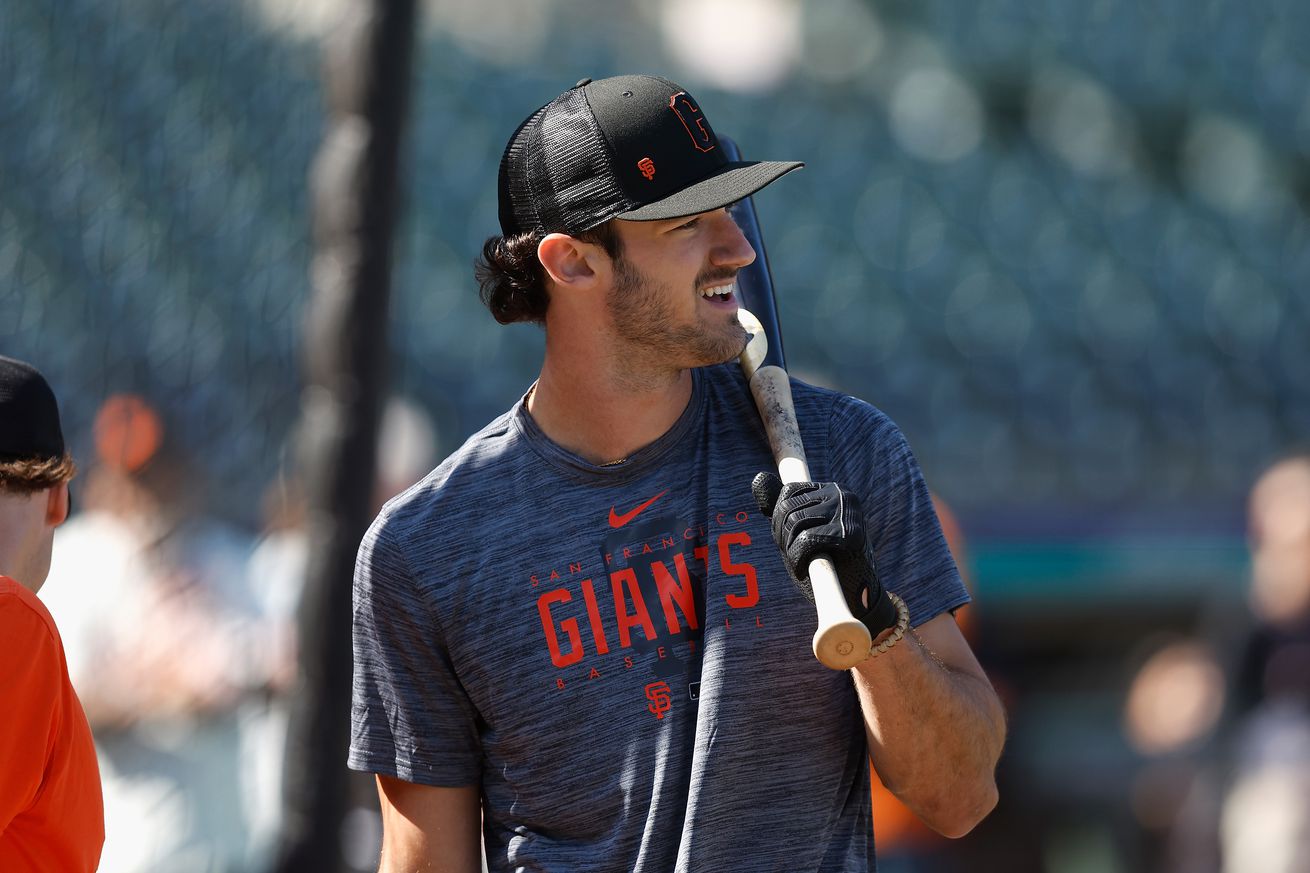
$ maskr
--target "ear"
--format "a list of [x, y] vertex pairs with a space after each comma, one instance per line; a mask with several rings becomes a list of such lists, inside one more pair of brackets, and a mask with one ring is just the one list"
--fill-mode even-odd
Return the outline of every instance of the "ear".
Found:
[[562, 233], [550, 233], [540, 242], [537, 251], [538, 258], [550, 279], [558, 285], [569, 287], [577, 287], [592, 284], [604, 267], [599, 261], [604, 255], [599, 246], [584, 242]]
[[62, 524], [66, 519], [69, 513], [69, 492], [67, 482], [50, 487], [47, 491], [46, 523], [52, 527]]

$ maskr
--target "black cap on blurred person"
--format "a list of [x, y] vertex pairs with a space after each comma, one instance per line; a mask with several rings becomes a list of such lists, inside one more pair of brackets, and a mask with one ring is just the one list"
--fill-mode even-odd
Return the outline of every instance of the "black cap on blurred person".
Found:
[[0, 355], [0, 460], [56, 459], [66, 454], [56, 399], [51, 387], [39, 371], [28, 363]]

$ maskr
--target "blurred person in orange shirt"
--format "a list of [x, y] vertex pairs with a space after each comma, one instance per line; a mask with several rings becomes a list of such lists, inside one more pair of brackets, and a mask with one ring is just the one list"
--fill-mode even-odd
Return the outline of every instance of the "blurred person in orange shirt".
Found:
[[50, 579], [96, 577], [94, 589], [54, 596], [47, 603], [64, 633], [69, 671], [93, 728], [103, 781], [106, 831], [102, 865], [112, 873], [164, 872], [219, 873], [252, 869], [249, 812], [242, 800], [241, 713], [268, 693], [274, 651], [244, 570], [251, 538], [211, 515], [203, 474], [156, 408], [140, 396], [121, 394], [106, 399], [94, 421], [97, 462], [87, 473], [82, 511], [68, 521], [54, 550]]
[[64, 446], [56, 399], [45, 378], [32, 366], [0, 355], [0, 640], [4, 641], [8, 660], [0, 675], [0, 855], [0, 869], [10, 873], [96, 870], [105, 836], [100, 777], [90, 727], [70, 681], [61, 638], [52, 617], [36, 594], [48, 579], [55, 528], [65, 521], [69, 510], [68, 483], [76, 469]]

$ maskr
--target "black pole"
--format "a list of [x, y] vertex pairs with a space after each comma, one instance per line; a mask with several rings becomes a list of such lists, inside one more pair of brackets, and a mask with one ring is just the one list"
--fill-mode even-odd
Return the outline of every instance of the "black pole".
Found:
[[285, 768], [283, 827], [274, 868], [282, 873], [334, 873], [343, 869], [341, 827], [352, 782], [345, 765], [349, 732], [351, 680], [351, 583], [356, 550], [370, 519], [378, 422], [387, 387], [386, 370], [391, 248], [397, 208], [401, 134], [407, 105], [415, 14], [413, 0], [356, 0], [325, 47], [325, 75], [328, 110], [327, 128], [312, 171], [314, 254], [303, 354], [306, 389], [302, 401], [299, 454], [309, 505], [309, 558], [299, 616], [299, 676], [292, 700]]

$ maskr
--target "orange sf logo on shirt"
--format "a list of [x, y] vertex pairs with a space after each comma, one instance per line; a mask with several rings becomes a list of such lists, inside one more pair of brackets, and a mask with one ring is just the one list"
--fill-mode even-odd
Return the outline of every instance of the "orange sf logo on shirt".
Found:
[[648, 684], [645, 688], [645, 694], [649, 701], [648, 710], [661, 720], [671, 707], [671, 689], [665, 681], [661, 680]]

